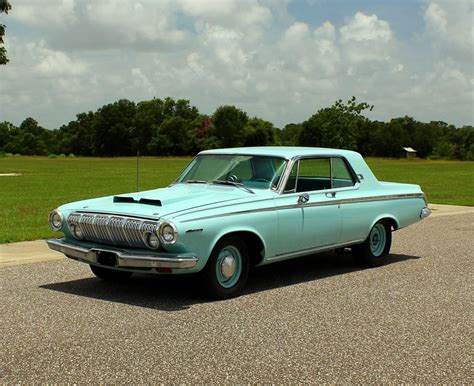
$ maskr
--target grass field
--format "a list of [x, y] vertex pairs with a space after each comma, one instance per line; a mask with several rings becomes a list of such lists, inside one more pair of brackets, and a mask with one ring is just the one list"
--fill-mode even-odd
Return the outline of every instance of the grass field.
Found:
[[[0, 173], [22, 173], [20, 177], [0, 177], [0, 243], [38, 239], [56, 235], [48, 228], [47, 217], [49, 212], [61, 204], [82, 199], [128, 192], [136, 190], [136, 158], [65, 158], [29, 157], [12, 157], [0, 158]], [[378, 178], [385, 181], [416, 183], [420, 185], [431, 203], [466, 205], [474, 206], [474, 162], [438, 161], [416, 160], [411, 161], [380, 158], [367, 158], [368, 163]], [[165, 186], [173, 181], [191, 158], [140, 158], [139, 188], [142, 190]]]

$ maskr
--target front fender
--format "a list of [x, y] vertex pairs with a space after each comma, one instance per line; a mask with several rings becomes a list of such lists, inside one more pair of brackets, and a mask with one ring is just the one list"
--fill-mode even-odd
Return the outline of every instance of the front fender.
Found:
[[187, 252], [191, 252], [199, 257], [198, 270], [204, 267], [218, 241], [223, 237], [229, 234], [237, 232], [249, 232], [257, 236], [262, 242], [265, 256], [270, 256], [274, 255], [278, 229], [276, 225], [278, 220], [276, 211], [267, 211], [269, 212], [250, 213], [234, 216], [221, 216], [221, 217], [186, 223], [179, 226], [183, 231], [179, 243], [184, 247]]

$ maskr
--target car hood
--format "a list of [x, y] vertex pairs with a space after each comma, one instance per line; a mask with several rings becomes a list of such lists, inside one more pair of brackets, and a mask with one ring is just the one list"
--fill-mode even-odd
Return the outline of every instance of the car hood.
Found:
[[237, 187], [219, 185], [177, 184], [165, 188], [133, 193], [123, 194], [76, 202], [65, 205], [59, 209], [69, 212], [78, 211], [127, 215], [154, 218], [154, 219], [172, 217], [194, 210], [205, 210], [227, 205], [254, 201], [257, 198], [271, 198], [274, 193], [269, 190], [254, 189], [254, 194]]

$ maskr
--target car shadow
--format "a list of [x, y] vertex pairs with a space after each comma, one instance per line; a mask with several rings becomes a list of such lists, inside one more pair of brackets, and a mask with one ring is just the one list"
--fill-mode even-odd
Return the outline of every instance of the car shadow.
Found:
[[[164, 276], [135, 274], [128, 280], [122, 283], [105, 282], [95, 277], [90, 277], [71, 281], [41, 285], [40, 288], [56, 291], [79, 296], [165, 311], [178, 311], [188, 309], [193, 305], [210, 302], [201, 292], [197, 275], [182, 275]], [[255, 293], [296, 284], [354, 272], [365, 269], [354, 264], [353, 259], [350, 253], [345, 252], [341, 253], [326, 253], [309, 256], [255, 268], [251, 270], [243, 295], [249, 295]], [[392, 254], [388, 256], [386, 264], [393, 264], [421, 257], [398, 254]]]

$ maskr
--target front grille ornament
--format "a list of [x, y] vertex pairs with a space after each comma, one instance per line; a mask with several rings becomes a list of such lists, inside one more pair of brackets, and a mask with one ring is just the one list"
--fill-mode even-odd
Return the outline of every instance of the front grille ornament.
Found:
[[160, 225], [158, 221], [123, 216], [103, 214], [74, 212], [68, 216], [67, 223], [70, 231], [74, 235], [74, 227], [79, 226], [82, 231], [82, 240], [123, 247], [144, 248], [148, 249], [149, 247], [146, 241], [146, 236], [151, 233], [157, 234], [157, 231]]

